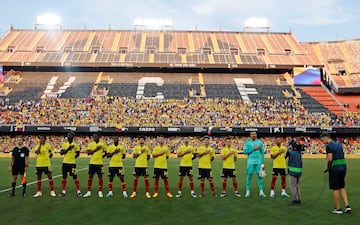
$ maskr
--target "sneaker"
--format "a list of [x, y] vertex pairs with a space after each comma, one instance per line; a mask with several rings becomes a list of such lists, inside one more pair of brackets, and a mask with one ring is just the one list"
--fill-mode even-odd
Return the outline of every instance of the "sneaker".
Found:
[[205, 193], [202, 193], [198, 196], [201, 197], [205, 197], [206, 196]]
[[158, 196], [158, 193], [154, 193], [152, 197], [155, 198], [159, 197]]
[[9, 196], [10, 197], [15, 197], [15, 194], [14, 193], [10, 193]]
[[220, 197], [225, 197], [227, 194], [223, 192], [224, 193], [221, 193]]
[[88, 190], [84, 196], [83, 195], [84, 198], [91, 197], [91, 192], [89, 191]]
[[287, 198], [291, 197], [285, 192], [284, 192], [280, 194], [282, 195], [280, 196]]
[[55, 191], [51, 191], [50, 194], [51, 197], [56, 197], [56, 195]]
[[148, 192], [147, 191], [145, 195], [147, 199], [150, 199], [151, 197], [150, 193]]
[[250, 192], [248, 190], [245, 195], [245, 198], [249, 198], [250, 196]]
[[214, 197], [218, 197], [219, 196], [215, 193], [212, 193], [213, 198]]
[[23, 192], [22, 197], [27, 197], [27, 195], [28, 194], [24, 193]]
[[259, 196], [265, 198], [267, 197], [266, 194], [262, 193], [260, 193]]
[[137, 192], [133, 192], [130, 196], [130, 198], [135, 198], [137, 196], [136, 193]]
[[33, 196], [34, 198], [41, 197], [42, 196], [42, 192], [38, 192], [40, 191], [36, 192], [35, 196], [34, 194]]
[[272, 192], [270, 195], [270, 198], [274, 198], [275, 196], [274, 192], [273, 194]]
[[65, 197], [66, 195], [66, 193], [62, 192], [61, 192], [59, 196], [61, 197]]
[[346, 207], [345, 205], [345, 211], [343, 212], [347, 213], [350, 213], [352, 210], [350, 206], [351, 205], [347, 205]]
[[82, 193], [81, 192], [77, 192], [77, 197], [82, 197]]
[[38, 192], [40, 191], [36, 192], [35, 196], [34, 194], [33, 196], [34, 198], [41, 197], [42, 196], [42, 192]]
[[234, 195], [237, 197], [241, 197], [241, 194], [239, 192], [235, 192]]
[[181, 198], [181, 193], [178, 193], [176, 196], [176, 198]]
[[123, 192], [123, 198], [128, 198], [128, 196], [126, 192]]
[[198, 196], [194, 193], [191, 193], [191, 197], [196, 198]]
[[113, 197], [113, 193], [111, 192], [110, 192], [105, 196], [108, 197]]
[[332, 211], [332, 213], [337, 214], [343, 214], [343, 211], [340, 209], [336, 209], [335, 207]]
[[170, 192], [165, 195], [169, 198], [173, 198], [174, 197]]
[[102, 191], [99, 191], [98, 193], [98, 197], [101, 198], [103, 198], [103, 194]]

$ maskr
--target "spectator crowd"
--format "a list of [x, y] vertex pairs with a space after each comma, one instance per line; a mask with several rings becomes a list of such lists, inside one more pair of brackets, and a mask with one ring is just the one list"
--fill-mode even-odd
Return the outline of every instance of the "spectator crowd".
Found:
[[145, 99], [139, 100], [129, 98], [113, 97], [105, 97], [77, 99], [59, 98], [45, 98], [39, 101], [21, 101], [14, 105], [9, 105], [4, 102], [0, 106], [0, 124], [19, 124], [42, 125], [101, 126], [213, 126], [318, 126], [326, 127], [337, 126], [360, 126], [360, 113], [346, 113], [341, 117], [336, 117], [328, 113], [310, 113], [299, 103], [293, 100], [286, 100], [282, 102], [276, 99], [268, 100], [259, 100], [255, 102], [245, 102], [241, 100], [225, 99], [190, 99], [176, 100], [172, 99], [158, 100]]

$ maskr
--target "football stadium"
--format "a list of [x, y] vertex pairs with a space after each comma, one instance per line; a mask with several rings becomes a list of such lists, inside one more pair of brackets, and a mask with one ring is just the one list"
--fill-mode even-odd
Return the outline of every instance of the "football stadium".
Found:
[[[303, 42], [292, 32], [273, 32], [268, 24], [254, 24], [256, 31], [246, 28], [237, 31], [182, 29], [169, 26], [169, 21], [155, 29], [145, 21], [135, 21], [133, 29], [68, 29], [58, 23], [50, 24], [38, 20], [32, 28], [18, 28], [12, 25], [0, 39], [0, 194], [1, 224], [204, 224], [358, 224], [360, 220], [358, 215], [360, 198], [359, 192], [360, 114], [360, 39], [351, 39]], [[329, 187], [329, 174], [324, 172], [329, 151], [321, 134], [328, 134], [341, 148], [346, 161], [346, 189], [350, 203], [341, 203], [344, 213], [331, 212], [334, 205], [333, 195]], [[281, 156], [285, 158], [286, 152], [296, 148], [290, 144], [295, 140], [303, 161], [300, 181], [301, 203], [292, 201], [289, 178], [281, 175], [281, 183], [274, 178], [273, 166], [276, 158], [272, 150], [278, 139], [286, 149]], [[250, 190], [246, 184], [249, 178], [247, 163], [253, 151], [247, 152], [247, 143], [254, 132], [263, 146], [265, 176], [254, 176]], [[15, 153], [25, 146], [29, 150], [22, 162], [27, 170], [14, 174]], [[224, 181], [225, 160], [233, 155], [234, 166], [230, 175], [232, 181]], [[210, 153], [201, 151], [210, 147], [214, 154], [209, 158], [210, 174], [203, 174], [202, 157]], [[190, 153], [190, 171], [179, 179], [184, 155]], [[144, 151], [142, 141], [148, 148], [144, 169], [138, 162]], [[183, 143], [187, 143], [195, 149], [182, 154]], [[68, 175], [64, 176], [64, 164], [74, 164]], [[115, 166], [112, 161], [118, 153], [121, 164]], [[48, 164], [41, 165], [40, 157], [47, 157]], [[225, 156], [224, 148], [235, 149]], [[73, 162], [66, 157], [74, 149], [72, 154]], [[262, 179], [263, 189], [256, 185]], [[164, 155], [164, 161], [157, 160]], [[14, 182], [14, 175], [20, 175]]]

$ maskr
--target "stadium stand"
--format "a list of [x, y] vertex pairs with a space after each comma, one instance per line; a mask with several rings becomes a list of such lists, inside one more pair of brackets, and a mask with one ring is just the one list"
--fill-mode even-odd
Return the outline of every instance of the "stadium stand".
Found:
[[[332, 91], [342, 93], [359, 91], [360, 75], [359, 40], [325, 42], [299, 43], [293, 33], [270, 33], [207, 31], [183, 31], [165, 30], [161, 31], [139, 30], [60, 30], [56, 31], [11, 29], [0, 41], [0, 63], [8, 70], [15, 68], [25, 71], [13, 78], [19, 82], [10, 82], [6, 84], [9, 91], [0, 100], [3, 119], [5, 124], [17, 123], [63, 125], [97, 125], [113, 126], [120, 125], [149, 126], [194, 125], [217, 126], [293, 126], [304, 125], [329, 127], [335, 125], [359, 125], [357, 100], [337, 95], [335, 99], [323, 86], [313, 87], [295, 87], [291, 73], [294, 67], [316, 67], [323, 68], [324, 78], [330, 80], [329, 87]], [[130, 72], [116, 72], [119, 67]], [[167, 72], [159, 72], [162, 68], [168, 68]], [[352, 107], [342, 107], [348, 103]], [[214, 69], [210, 73], [205, 69]], [[178, 70], [170, 73], [173, 68]]]
[[359, 55], [357, 52], [360, 48], [360, 40], [347, 40], [345, 41], [319, 42], [313, 43], [309, 43], [303, 44], [304, 47], [309, 49], [312, 48], [320, 61], [324, 66], [326, 72], [330, 78], [335, 92], [344, 93], [359, 93], [360, 81], [360, 62]]
[[[311, 98], [315, 100], [321, 104], [320, 107], [318, 103], [313, 104], [315, 107], [315, 109], [321, 109], [320, 112], [324, 110], [324, 106], [326, 108], [337, 115], [341, 116], [345, 111], [343, 107], [341, 107], [334, 97], [329, 93], [322, 87], [302, 87], [301, 90], [310, 96], [306, 99], [311, 99]], [[309, 110], [309, 106], [305, 105], [305, 104], [302, 100], [303, 105]], [[304, 96], [304, 94], [301, 95]]]
[[360, 100], [359, 95], [343, 95], [337, 94], [335, 95], [334, 95], [343, 106], [344, 107], [348, 110], [346, 111], [355, 112], [360, 112]]

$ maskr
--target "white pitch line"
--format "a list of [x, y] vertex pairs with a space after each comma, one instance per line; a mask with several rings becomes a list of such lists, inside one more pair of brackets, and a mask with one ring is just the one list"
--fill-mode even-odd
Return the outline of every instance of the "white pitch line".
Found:
[[[0, 194], [1, 193], [7, 192], [12, 190], [12, 188], [6, 188], [8, 189], [0, 190]], [[36, 181], [32, 181], [34, 182], [27, 183], [27, 187], [29, 185], [35, 184], [38, 182]], [[77, 170], [78, 172], [83, 171], [89, 168], [87, 167]], [[62, 174], [58, 174], [60, 175], [53, 176], [53, 179], [60, 177], [62, 177]], [[48, 178], [45, 178], [41, 180], [42, 182], [48, 180]], [[16, 185], [16, 189], [18, 188], [22, 188], [22, 185], [18, 185], [17, 187]]]
[[[13, 188], [8, 188], [6, 189], [0, 190], [0, 194], [6, 192], [13, 190], [11, 189]], [[88, 169], [88, 167], [84, 167], [84, 168], [79, 169], [76, 171], [80, 172]], [[27, 183], [27, 187], [29, 185], [35, 184], [38, 182], [36, 181], [32, 181], [34, 182]], [[62, 174], [57, 174], [59, 175], [53, 176], [53, 179], [60, 177], [62, 177]], [[18, 189], [16, 188], [22, 188], [22, 185], [19, 185], [14, 188]], [[41, 180], [42, 182], [48, 180], [48, 178], [45, 178]], [[108, 164], [110, 163], [106, 163], [104, 165]]]

